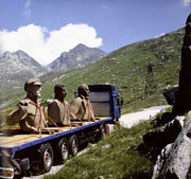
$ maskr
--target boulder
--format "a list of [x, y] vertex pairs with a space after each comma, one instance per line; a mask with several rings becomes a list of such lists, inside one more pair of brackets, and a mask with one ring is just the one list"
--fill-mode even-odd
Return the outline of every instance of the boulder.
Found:
[[152, 179], [167, 179], [171, 178], [176, 179], [186, 179], [191, 178], [191, 112], [187, 115], [187, 119], [185, 122], [185, 126], [181, 131], [176, 139], [173, 143], [168, 145], [162, 150], [160, 155], [157, 160], [156, 164], [154, 168], [153, 175]]
[[154, 161], [155, 161], [157, 157], [160, 153], [163, 148], [168, 144], [174, 142], [175, 138], [176, 139], [182, 128], [182, 127], [179, 121], [175, 119], [174, 120], [159, 128], [157, 130], [151, 131], [144, 135], [143, 138], [144, 145], [146, 148], [146, 150]]

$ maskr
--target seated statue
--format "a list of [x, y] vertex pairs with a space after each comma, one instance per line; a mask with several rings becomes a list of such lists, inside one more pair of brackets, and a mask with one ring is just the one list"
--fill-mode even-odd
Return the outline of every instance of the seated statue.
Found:
[[[51, 102], [48, 106], [48, 114], [51, 119], [59, 126], [62, 126], [70, 124], [70, 119], [72, 115], [67, 102], [68, 101], [64, 101], [65, 95], [66, 97], [67, 91], [66, 86], [63, 84], [56, 84], [54, 88], [55, 97], [54, 98], [53, 102]], [[74, 115], [73, 118], [75, 118]], [[51, 124], [50, 125], [51, 127]]]
[[7, 117], [7, 121], [6, 121], [8, 125], [14, 125], [18, 123], [20, 123], [21, 130], [28, 133], [39, 132], [43, 129], [45, 128], [46, 121], [45, 120], [44, 115], [37, 100], [38, 97], [40, 97], [41, 87], [42, 84], [41, 83], [39, 79], [32, 78], [28, 80], [27, 80], [24, 86], [24, 88], [27, 93], [27, 95], [25, 99], [21, 100], [20, 101], [17, 106], [17, 109], [11, 112]]
[[84, 121], [95, 121], [95, 118], [93, 108], [89, 100], [89, 88], [86, 84], [82, 84], [78, 89], [78, 97], [72, 100], [70, 104], [70, 108], [72, 112], [76, 115], [79, 120]]

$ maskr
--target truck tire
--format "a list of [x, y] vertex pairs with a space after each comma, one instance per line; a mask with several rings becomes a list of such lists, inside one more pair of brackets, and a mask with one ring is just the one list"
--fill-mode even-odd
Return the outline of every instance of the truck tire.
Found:
[[53, 162], [53, 151], [51, 145], [48, 143], [44, 144], [42, 144], [40, 148], [40, 168], [45, 172], [51, 171], [49, 170], [51, 169]]
[[56, 159], [59, 160], [56, 162], [62, 163], [66, 162], [69, 156], [69, 149], [68, 142], [66, 138], [62, 138], [57, 145], [56, 153], [57, 155]]
[[79, 143], [78, 139], [76, 135], [72, 135], [69, 140], [69, 144], [70, 154], [73, 156], [77, 155], [79, 148]]

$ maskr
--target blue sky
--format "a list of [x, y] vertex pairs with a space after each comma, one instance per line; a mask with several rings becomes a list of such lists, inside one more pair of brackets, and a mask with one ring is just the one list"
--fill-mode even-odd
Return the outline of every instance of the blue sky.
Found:
[[20, 49], [26, 52], [40, 63], [44, 65], [49, 63], [59, 56], [63, 51], [68, 51], [74, 47], [79, 43], [82, 43], [90, 47], [97, 47], [109, 53], [119, 48], [132, 43], [143, 40], [156, 37], [161, 35], [178, 29], [184, 26], [187, 17], [190, 11], [189, 4], [190, 0], [0, 0], [0, 53], [7, 51], [11, 51], [12, 52]]

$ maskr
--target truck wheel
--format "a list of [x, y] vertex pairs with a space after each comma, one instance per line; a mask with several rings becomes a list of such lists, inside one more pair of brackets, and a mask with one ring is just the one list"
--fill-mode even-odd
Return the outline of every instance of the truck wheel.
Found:
[[40, 167], [43, 171], [44, 169], [44, 172], [46, 172], [50, 171], [51, 168], [53, 163], [53, 151], [51, 145], [48, 143], [44, 144], [40, 147], [40, 161], [41, 159], [40, 163], [41, 161]]
[[62, 163], [66, 162], [69, 156], [69, 150], [68, 143], [66, 138], [62, 138], [64, 139], [61, 139], [57, 145], [57, 151], [55, 152], [58, 152], [58, 157], [56, 158], [60, 161], [59, 162], [61, 161]]
[[69, 140], [69, 147], [71, 155], [74, 156], [78, 153], [79, 148], [79, 144], [78, 139], [76, 135], [72, 135]]

